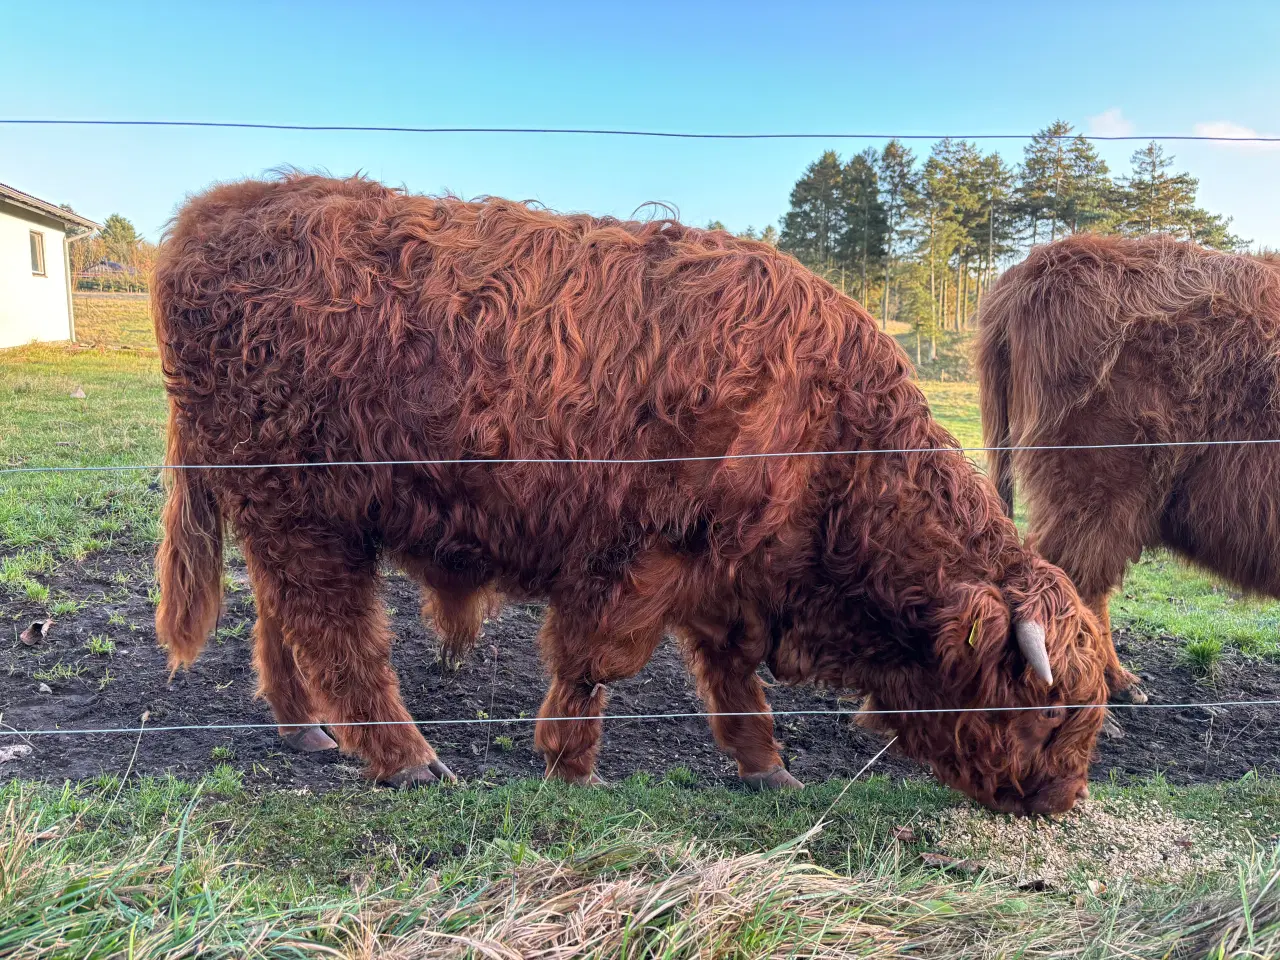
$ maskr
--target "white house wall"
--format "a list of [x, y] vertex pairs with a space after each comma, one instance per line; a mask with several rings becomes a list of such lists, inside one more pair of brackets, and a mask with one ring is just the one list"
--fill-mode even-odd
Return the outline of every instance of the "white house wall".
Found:
[[[33, 214], [28, 214], [0, 202], [0, 349], [38, 341], [56, 341], [72, 339], [72, 332], [67, 280], [65, 233], [61, 225]], [[33, 229], [44, 233], [45, 276], [32, 275], [29, 234]]]

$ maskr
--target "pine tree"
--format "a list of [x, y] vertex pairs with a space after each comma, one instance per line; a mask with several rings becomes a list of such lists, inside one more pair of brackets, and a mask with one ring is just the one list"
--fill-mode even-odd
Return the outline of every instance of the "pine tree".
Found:
[[782, 220], [781, 248], [812, 268], [826, 269], [832, 265], [836, 251], [836, 244], [844, 229], [842, 193], [843, 168], [835, 151], [825, 151], [819, 160], [810, 165], [792, 190], [790, 200], [791, 208]]
[[[926, 316], [922, 311], [918, 316], [917, 337], [923, 324], [930, 338], [930, 362], [936, 360], [936, 340], [941, 318], [941, 309], [939, 303], [939, 265], [945, 266], [954, 242], [948, 234], [947, 226], [950, 221], [950, 205], [944, 168], [935, 151], [925, 163], [917, 198], [918, 202], [916, 215], [920, 240], [916, 255], [927, 263], [930, 307], [930, 313]], [[920, 358], [917, 349], [917, 365]]]
[[1122, 229], [1131, 234], [1146, 234], [1164, 232], [1211, 247], [1227, 250], [1238, 250], [1246, 247], [1249, 243], [1229, 232], [1230, 219], [1209, 213], [1195, 204], [1199, 181], [1188, 173], [1170, 173], [1176, 158], [1167, 155], [1159, 144], [1153, 141], [1132, 155], [1133, 173], [1121, 182], [1120, 198], [1124, 209]]
[[918, 241], [916, 256], [926, 264], [930, 311], [927, 317], [923, 312], [917, 313], [917, 322], [924, 325], [930, 339], [930, 361], [936, 359], [937, 333], [946, 326], [946, 297], [948, 265], [963, 244], [960, 209], [965, 200], [958, 194], [959, 186], [954, 167], [955, 143], [948, 138], [935, 144], [925, 164], [916, 196], [917, 200], [914, 216]]
[[893, 264], [899, 237], [905, 234], [908, 227], [908, 215], [916, 201], [918, 178], [915, 168], [916, 159], [913, 152], [895, 138], [886, 144], [879, 158], [879, 175], [880, 193], [886, 216], [885, 245], [885, 278], [883, 296], [882, 329], [887, 328]]
[[107, 257], [125, 265], [133, 265], [140, 238], [133, 224], [126, 218], [118, 214], [112, 214], [107, 218], [99, 235], [103, 241]]
[[1092, 143], [1083, 136], [1076, 136], [1069, 144], [1067, 151], [1067, 180], [1059, 206], [1060, 214], [1067, 229], [1072, 233], [1088, 230], [1106, 232], [1113, 228], [1117, 219], [1115, 211], [1115, 186], [1110, 177], [1107, 164], [1098, 154]]
[[872, 147], [850, 159], [843, 169], [842, 186], [842, 197], [844, 205], [844, 229], [837, 246], [837, 252], [842, 265], [859, 278], [859, 299], [865, 303], [868, 292], [869, 276], [877, 272], [884, 262], [887, 227], [887, 211], [881, 199], [877, 168], [878, 156]]
[[1016, 249], [1016, 217], [1013, 204], [1015, 179], [1015, 173], [997, 152], [981, 157], [976, 170], [976, 191], [982, 216], [978, 220], [976, 241], [981, 252], [980, 289], [984, 292], [994, 280], [997, 261], [1007, 256]]
[[1184, 213], [1185, 225], [1189, 239], [1204, 246], [1231, 252], [1245, 251], [1251, 242], [1229, 232], [1231, 218], [1209, 213], [1201, 208], [1196, 207]]
[[1049, 223], [1050, 241], [1056, 237], [1062, 212], [1062, 190], [1064, 181], [1069, 178], [1067, 149], [1064, 142], [1072, 132], [1071, 125], [1059, 119], [1035, 135], [1024, 150], [1024, 160], [1019, 173], [1019, 208], [1023, 221], [1030, 227], [1030, 241], [1033, 246], [1038, 240], [1041, 223]]
[[1174, 161], [1157, 142], [1152, 141], [1145, 147], [1136, 151], [1131, 158], [1133, 169], [1130, 176], [1122, 180], [1124, 212], [1123, 230], [1133, 234], [1147, 234], [1159, 232], [1184, 232], [1195, 204], [1198, 181], [1188, 174], [1170, 174]]
[[1247, 244], [1229, 231], [1231, 220], [1196, 207], [1197, 179], [1172, 170], [1174, 161], [1155, 143], [1133, 154], [1131, 175], [1115, 181], [1091, 142], [1060, 120], [1036, 134], [1015, 174], [998, 154], [982, 154], [972, 143], [944, 139], [936, 143], [920, 171], [911, 152], [898, 141], [853, 156], [844, 165], [834, 152], [825, 152], [795, 185], [781, 235], [769, 226], [760, 239], [775, 243], [865, 302], [880, 295], [883, 327], [891, 314], [913, 324], [922, 348], [926, 332], [935, 357], [938, 330], [963, 330], [997, 272], [1028, 241], [1039, 242], [1072, 232], [1120, 230], [1131, 235], [1162, 231], [1220, 249], [1241, 249]]
[[963, 329], [969, 306], [970, 265], [980, 258], [987, 245], [987, 207], [984, 201], [983, 165], [981, 155], [971, 142], [946, 139], [936, 145], [933, 155], [937, 162], [940, 177], [938, 187], [947, 204], [946, 222], [950, 229], [956, 296], [952, 299], [955, 330]]
[[779, 245], [779, 235], [777, 229], [771, 224], [765, 227], [761, 232], [759, 239], [763, 242], [776, 247]]

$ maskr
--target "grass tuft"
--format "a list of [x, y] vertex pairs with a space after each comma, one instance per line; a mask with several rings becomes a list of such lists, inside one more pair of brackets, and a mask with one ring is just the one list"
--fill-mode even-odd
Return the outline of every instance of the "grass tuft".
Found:
[[109, 638], [104, 635], [97, 634], [90, 637], [84, 645], [86, 650], [90, 653], [99, 656], [110, 656], [114, 654], [115, 650], [115, 643]]
[[1183, 653], [1184, 659], [1199, 673], [1207, 677], [1212, 677], [1218, 670], [1224, 649], [1222, 640], [1217, 637], [1203, 637], [1187, 641]]
[[36, 670], [32, 674], [33, 679], [47, 683], [73, 680], [83, 675], [87, 668], [83, 665], [69, 666], [60, 660], [50, 667]]

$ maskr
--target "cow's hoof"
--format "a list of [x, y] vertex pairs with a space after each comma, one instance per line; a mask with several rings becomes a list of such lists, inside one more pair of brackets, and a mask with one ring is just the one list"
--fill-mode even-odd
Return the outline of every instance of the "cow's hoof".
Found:
[[783, 767], [779, 766], [769, 771], [741, 776], [742, 781], [749, 789], [758, 791], [775, 790], [802, 789], [804, 785]]
[[457, 783], [457, 777], [445, 763], [437, 758], [429, 762], [428, 766], [442, 782]]
[[335, 749], [339, 746], [322, 728], [315, 726], [297, 728], [283, 737], [285, 744], [293, 750], [303, 753], [317, 753]]
[[1125, 738], [1125, 733], [1113, 717], [1108, 715], [1105, 719], [1102, 729], [1102, 735], [1109, 740], [1120, 740]]
[[380, 781], [382, 785], [396, 789], [407, 789], [442, 782], [456, 782], [456, 777], [442, 761], [436, 759], [427, 763], [407, 768]]
[[1124, 703], [1141, 705], [1149, 702], [1149, 697], [1137, 683], [1124, 689], [1112, 691], [1110, 695], [1109, 700], [1114, 703]]

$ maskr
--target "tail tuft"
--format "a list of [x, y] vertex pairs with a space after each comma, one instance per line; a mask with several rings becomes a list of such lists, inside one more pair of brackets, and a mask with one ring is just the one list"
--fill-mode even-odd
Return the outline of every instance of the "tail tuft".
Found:
[[[162, 516], [163, 538], [156, 557], [156, 574], [161, 594], [156, 614], [156, 630], [159, 643], [168, 650], [170, 667], [173, 671], [190, 665], [196, 660], [218, 619], [222, 598], [223, 544], [222, 519], [215, 499], [198, 470], [172, 470], [167, 480], [169, 494]], [[169, 422], [169, 442], [166, 462], [171, 465], [182, 464], [176, 418], [171, 406]]]
[[987, 454], [990, 472], [1007, 515], [1012, 519], [1014, 512], [1014, 477], [1009, 414], [1009, 400], [1011, 368], [1006, 314], [1000, 309], [1003, 301], [999, 281], [996, 287], [986, 295], [980, 313], [980, 327], [977, 342], [976, 362], [980, 391], [980, 402], [984, 444], [989, 449]]

